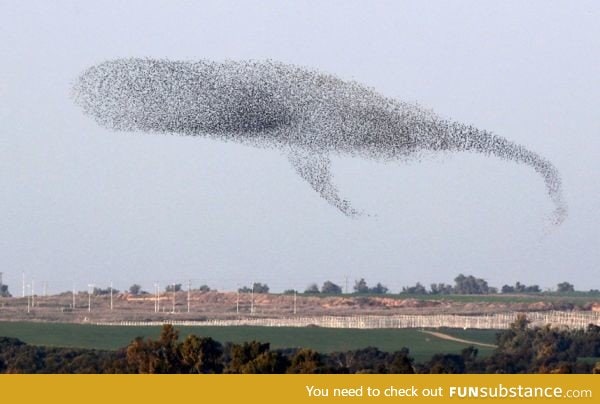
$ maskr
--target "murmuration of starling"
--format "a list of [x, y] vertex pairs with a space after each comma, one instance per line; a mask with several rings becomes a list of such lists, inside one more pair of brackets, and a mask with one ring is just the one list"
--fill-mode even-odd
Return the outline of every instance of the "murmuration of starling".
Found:
[[102, 126], [113, 130], [170, 133], [239, 142], [258, 147], [279, 149], [286, 154], [295, 170], [322, 198], [348, 216], [360, 214], [348, 201], [340, 197], [331, 175], [329, 155], [346, 155], [378, 160], [401, 160], [419, 158], [430, 152], [476, 152], [530, 166], [543, 178], [547, 192], [555, 207], [551, 221], [556, 224], [563, 222], [567, 214], [567, 208], [562, 196], [560, 176], [553, 165], [538, 154], [493, 133], [443, 118], [419, 106], [388, 98], [354, 81], [345, 81], [333, 75], [274, 61], [205, 61], [191, 62], [132, 58], [108, 61], [89, 68], [79, 76], [73, 88], [73, 99]]

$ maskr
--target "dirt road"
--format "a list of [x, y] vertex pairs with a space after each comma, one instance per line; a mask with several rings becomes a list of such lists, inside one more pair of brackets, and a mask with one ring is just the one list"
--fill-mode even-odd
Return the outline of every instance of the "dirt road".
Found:
[[497, 348], [497, 346], [492, 344], [490, 344], [474, 341], [467, 340], [451, 336], [451, 335], [446, 334], [438, 332], [422, 330], [421, 332], [443, 339], [448, 340], [459, 342], [467, 344], [485, 347], [493, 348]]

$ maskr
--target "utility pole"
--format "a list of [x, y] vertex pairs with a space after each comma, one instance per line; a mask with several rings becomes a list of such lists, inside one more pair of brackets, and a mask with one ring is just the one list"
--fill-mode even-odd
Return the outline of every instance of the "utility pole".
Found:
[[157, 295], [157, 284], [155, 281], [154, 286], [154, 311], [156, 314], [157, 310], [157, 300], [158, 302]]
[[187, 301], [187, 311], [189, 314], [190, 310], [190, 302], [191, 284], [191, 280], [189, 280], [188, 283]]
[[294, 302], [293, 309], [293, 314], [296, 314], [297, 312], [297, 292], [298, 291], [294, 290], [294, 300], [293, 304]]
[[91, 312], [91, 300], [92, 288], [95, 286], [92, 284], [88, 284], [88, 312]]
[[34, 279], [32, 279], [31, 284], [31, 292], [32, 308], [35, 306], [35, 300], [34, 283]]
[[[30, 305], [31, 301], [30, 300], [30, 295], [28, 292], [27, 297], [27, 313], [30, 313], [30, 308], [31, 310]], [[30, 285], [28, 283], [27, 285], [27, 289], [30, 289]]]
[[253, 314], [254, 312], [254, 283], [253, 281], [251, 292], [251, 304], [250, 313]]
[[155, 284], [156, 288], [156, 311], [157, 313], [160, 312], [160, 288], [159, 283], [157, 283]]
[[110, 285], [110, 309], [112, 312], [113, 308], [113, 283], [111, 280]]
[[175, 283], [173, 283], [172, 286], [172, 313], [175, 313], [175, 302], [176, 298]]
[[72, 297], [72, 308], [74, 311], [76, 302], [75, 299], [76, 301], [75, 292], [75, 285], [73, 282]]

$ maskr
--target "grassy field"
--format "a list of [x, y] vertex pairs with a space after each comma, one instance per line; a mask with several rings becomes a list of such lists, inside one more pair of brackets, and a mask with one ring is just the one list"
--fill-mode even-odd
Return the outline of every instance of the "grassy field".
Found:
[[[410, 349], [411, 355], [418, 361], [426, 360], [436, 353], [457, 353], [469, 344], [445, 340], [426, 334], [414, 329], [380, 329], [366, 330], [352, 329], [251, 327], [176, 327], [180, 332], [180, 339], [190, 334], [201, 336], [209, 336], [221, 342], [240, 342], [254, 340], [271, 343], [271, 348], [309, 347], [321, 352], [341, 351], [375, 346], [384, 351], [394, 351], [406, 347]], [[160, 332], [160, 327], [95, 326], [93, 325], [25, 322], [0, 322], [0, 336], [16, 337], [30, 344], [39, 345], [104, 349], [111, 350], [126, 346], [131, 340], [138, 336], [156, 338]], [[494, 343], [495, 330], [459, 330], [443, 329], [437, 330], [456, 337], [486, 343]], [[488, 355], [492, 350], [488, 348], [478, 347], [481, 356]]]
[[458, 329], [442, 328], [435, 331], [437, 331], [449, 335], [453, 337], [462, 339], [472, 341], [489, 344], [496, 344], [496, 336], [500, 330], [473, 329]]
[[600, 293], [580, 292], [557, 293], [555, 292], [544, 292], [542, 293], [519, 293], [511, 294], [465, 295], [451, 294], [431, 295], [395, 294], [386, 295], [386, 297], [391, 297], [401, 299], [412, 298], [418, 300], [441, 300], [460, 303], [520, 303], [543, 302], [558, 304], [583, 304], [600, 299]]

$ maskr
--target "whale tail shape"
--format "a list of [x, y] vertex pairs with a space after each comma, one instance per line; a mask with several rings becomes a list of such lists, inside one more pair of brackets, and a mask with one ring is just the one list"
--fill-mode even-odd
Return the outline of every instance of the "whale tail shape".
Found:
[[557, 169], [546, 159], [524, 147], [495, 134], [458, 123], [452, 123], [445, 139], [446, 150], [459, 151], [472, 151], [527, 165], [531, 167], [543, 177], [547, 193], [556, 207], [551, 218], [552, 224], [560, 225], [567, 217], [567, 206], [562, 194], [562, 182]]

